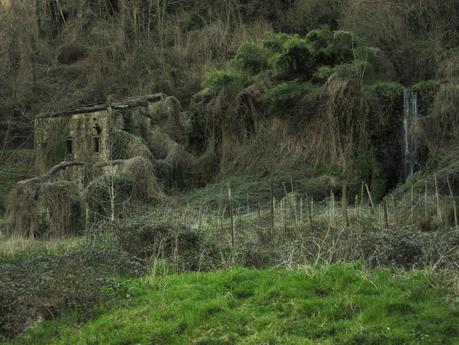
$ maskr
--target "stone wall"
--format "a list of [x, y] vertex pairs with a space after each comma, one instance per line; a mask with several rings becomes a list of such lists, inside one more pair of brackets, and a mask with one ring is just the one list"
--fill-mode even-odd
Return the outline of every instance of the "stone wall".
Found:
[[45, 174], [54, 166], [64, 161], [77, 161], [86, 162], [94, 164], [100, 162], [105, 161], [110, 159], [110, 142], [109, 138], [110, 128], [114, 122], [111, 107], [107, 109], [90, 113], [75, 114], [52, 117], [40, 117], [35, 120], [35, 166], [37, 174], [41, 175]]

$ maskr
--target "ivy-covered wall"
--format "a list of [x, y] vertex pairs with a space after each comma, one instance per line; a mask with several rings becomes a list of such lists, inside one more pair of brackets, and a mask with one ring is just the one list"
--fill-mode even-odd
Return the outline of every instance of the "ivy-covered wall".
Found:
[[105, 110], [89, 113], [37, 118], [35, 121], [35, 166], [37, 174], [41, 175], [45, 174], [54, 166], [64, 161], [77, 161], [93, 163], [101, 162], [110, 159], [110, 148], [109, 131], [112, 121], [112, 110], [109, 108]]

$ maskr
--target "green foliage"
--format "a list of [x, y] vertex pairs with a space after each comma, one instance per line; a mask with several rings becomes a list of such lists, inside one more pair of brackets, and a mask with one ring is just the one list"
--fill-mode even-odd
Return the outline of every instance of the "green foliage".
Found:
[[400, 96], [403, 92], [404, 88], [401, 84], [394, 82], [378, 82], [372, 85], [371, 86], [371, 90], [376, 93], [377, 96], [388, 98], [394, 98]]
[[324, 175], [328, 176], [337, 177], [337, 178], [342, 177], [343, 172], [341, 167], [335, 164], [328, 164], [330, 165], [323, 164], [319, 164], [314, 167], [314, 173], [318, 175], [319, 176], [324, 176]]
[[275, 53], [279, 53], [282, 51], [284, 44], [288, 41], [291, 36], [285, 33], [269, 33], [263, 38], [262, 42], [264, 46], [270, 50]]
[[33, 260], [36, 257], [50, 256], [51, 257], [62, 255], [73, 250], [83, 247], [87, 242], [87, 238], [80, 236], [74, 236], [70, 238], [49, 240], [26, 239], [18, 237], [10, 237], [2, 238], [0, 245], [0, 264], [15, 264], [29, 260]]
[[206, 73], [203, 79], [202, 87], [207, 88], [212, 92], [216, 92], [224, 88], [235, 90], [239, 90], [243, 88], [247, 83], [247, 77], [243, 73], [234, 71], [226, 70], [214, 70]]
[[333, 43], [334, 47], [333, 54], [335, 61], [339, 64], [345, 63], [355, 58], [355, 50], [358, 44], [358, 39], [355, 33], [347, 31], [338, 30], [333, 33]]
[[423, 80], [425, 81], [421, 81], [412, 86], [412, 89], [415, 91], [421, 92], [426, 90], [433, 89], [438, 91], [441, 85], [445, 84], [445, 81], [443, 80]]
[[371, 82], [374, 78], [374, 71], [372, 66], [370, 62], [365, 60], [356, 60], [351, 62], [338, 65], [333, 69], [334, 73], [335, 73], [341, 77], [347, 79], [359, 79], [363, 82]]
[[271, 54], [270, 50], [264, 46], [260, 41], [256, 42], [252, 41], [252, 42], [243, 43], [238, 49], [234, 58], [233, 61], [242, 71], [251, 74], [257, 74], [268, 68]]
[[336, 64], [335, 58], [336, 52], [336, 47], [334, 43], [334, 36], [332, 31], [330, 31], [328, 27], [323, 28], [310, 31], [306, 36], [306, 40], [310, 43], [316, 52], [317, 60], [317, 65], [332, 65]]
[[278, 72], [287, 77], [291, 76], [308, 78], [315, 63], [315, 52], [308, 42], [304, 39], [297, 35], [293, 35], [283, 44], [281, 52], [273, 56], [273, 65]]
[[311, 83], [304, 82], [295, 80], [296, 81], [289, 81], [283, 82], [267, 90], [262, 94], [261, 99], [264, 103], [270, 106], [276, 105], [277, 106], [284, 106], [293, 100], [302, 98], [306, 94], [315, 88]]
[[332, 75], [334, 70], [332, 67], [328, 66], [321, 66], [314, 72], [313, 79], [316, 82], [323, 83]]
[[[418, 97], [422, 104], [424, 109], [422, 109], [423, 114], [429, 114], [433, 112], [436, 107], [438, 110], [438, 101], [436, 102], [437, 97], [441, 97], [442, 94], [444, 94], [444, 87], [447, 87], [447, 81], [443, 80], [427, 80], [416, 83], [411, 88], [418, 93]], [[448, 100], [443, 99], [440, 104], [442, 104], [442, 107], [448, 107]]]
[[50, 125], [49, 132], [50, 137], [47, 142], [51, 142], [56, 144], [54, 145], [49, 145], [46, 148], [45, 157], [48, 170], [49, 169], [58, 163], [63, 162], [66, 158], [66, 142], [69, 135], [69, 119], [65, 117], [62, 117], [58, 120], [54, 121], [52, 125]]
[[352, 181], [350, 184], [350, 194], [355, 195], [359, 194], [363, 183], [366, 183], [369, 187], [374, 201], [377, 202], [381, 200], [385, 193], [386, 187], [381, 164], [377, 160], [373, 151], [363, 151], [358, 153], [354, 161], [354, 169], [352, 175]]
[[337, 265], [306, 267], [291, 271], [235, 269], [204, 274], [200, 273], [133, 280], [127, 283], [130, 298], [129, 303], [76, 328], [72, 319], [61, 319], [35, 328], [11, 344], [25, 344], [32, 340], [36, 344], [148, 344], [279, 344], [376, 344], [397, 345], [401, 344], [448, 345], [459, 342], [459, 314], [457, 306], [447, 303], [444, 297], [444, 291], [435, 284], [435, 277], [421, 271], [398, 273], [382, 269], [372, 272], [365, 272], [359, 263]]

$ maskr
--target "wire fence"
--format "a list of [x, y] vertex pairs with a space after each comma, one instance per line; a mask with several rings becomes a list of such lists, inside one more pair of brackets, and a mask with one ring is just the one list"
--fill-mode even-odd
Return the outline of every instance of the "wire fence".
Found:
[[363, 192], [350, 204], [342, 198], [336, 197], [332, 191], [329, 197], [322, 200], [315, 200], [306, 194], [297, 193], [293, 191], [286, 192], [284, 196], [279, 198], [270, 194], [268, 202], [251, 201], [249, 192], [246, 202], [242, 204], [235, 204], [231, 192], [231, 187], [228, 186], [226, 196], [221, 199], [216, 208], [198, 207], [189, 208], [186, 212], [190, 223], [195, 228], [203, 230], [219, 229], [228, 232], [233, 237], [242, 232], [271, 229], [273, 235], [317, 229], [356, 227], [376, 229], [392, 228], [402, 226], [414, 226], [429, 229], [449, 228], [454, 227], [459, 230], [457, 208], [458, 198], [453, 195], [450, 187], [450, 195], [440, 194], [437, 187], [433, 188], [433, 194], [427, 186], [422, 193], [413, 189], [409, 192], [397, 197], [390, 195], [379, 203], [373, 202], [369, 186], [364, 185]]

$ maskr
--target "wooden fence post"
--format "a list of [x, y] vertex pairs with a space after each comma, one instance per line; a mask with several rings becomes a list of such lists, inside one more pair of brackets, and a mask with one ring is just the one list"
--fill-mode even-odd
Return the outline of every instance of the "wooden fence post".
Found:
[[389, 212], [388, 208], [387, 201], [388, 200], [384, 199], [384, 222], [385, 228], [389, 228]]
[[449, 190], [452, 203], [453, 204], [454, 220], [456, 231], [458, 228], [458, 219], [456, 203], [454, 196], [454, 195], [449, 179], [449, 177], [447, 177], [447, 182]]
[[333, 190], [331, 190], [330, 193], [331, 202], [330, 215], [330, 225], [334, 227], [336, 225], [335, 222], [335, 196]]
[[347, 182], [345, 181], [343, 182], [342, 195], [342, 214], [344, 227], [346, 227], [349, 225], [348, 208], [347, 189]]
[[303, 223], [303, 198], [300, 198], [300, 211], [299, 209], [300, 215], [299, 214], [300, 219], [300, 224], [302, 227]]
[[234, 218], [232, 202], [232, 197], [230, 185], [229, 184], [227, 185], [228, 189], [228, 202], [230, 215], [230, 219], [231, 225], [230, 223], [231, 229], [230, 228], [231, 233], [231, 244], [233, 253], [234, 255], [235, 245], [235, 229]]
[[274, 235], [275, 219], [275, 201], [273, 187], [272, 182], [271, 185], [271, 222], [271, 233], [272, 237]]
[[399, 223], [398, 210], [398, 206], [396, 201], [393, 195], [392, 196], [392, 201], [394, 209], [395, 217], [395, 222], [397, 226]]
[[372, 211], [373, 214], [376, 213], [375, 206], [373, 202], [373, 201], [369, 187], [367, 183], [365, 183], [366, 190], [368, 195]]
[[314, 203], [313, 198], [312, 196], [310, 202], [308, 202], [308, 214], [310, 227], [312, 230], [314, 226], [313, 217], [313, 211]]
[[439, 218], [441, 223], [443, 223], [443, 219], [440, 205], [440, 201], [439, 194], [437, 178], [436, 174], [434, 173], [435, 190], [436, 194], [437, 212], [437, 214]]

